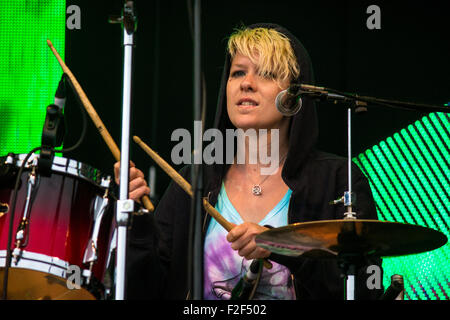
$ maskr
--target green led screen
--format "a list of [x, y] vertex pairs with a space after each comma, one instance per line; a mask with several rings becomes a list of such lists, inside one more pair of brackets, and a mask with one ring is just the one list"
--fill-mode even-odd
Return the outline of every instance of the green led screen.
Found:
[[[379, 219], [424, 226], [443, 232], [449, 239], [450, 235], [450, 149], [450, 118], [448, 113], [432, 113], [397, 133], [352, 160], [360, 167], [369, 179], [377, 207]], [[390, 276], [394, 274], [403, 274], [405, 285], [405, 299], [414, 300], [449, 300], [450, 292], [450, 244], [448, 243], [438, 249], [426, 253], [397, 257], [383, 258], [384, 277], [383, 282], [386, 289], [390, 284]]]
[[32, 149], [40, 145], [42, 131], [45, 115], [46, 107], [53, 102], [56, 89], [62, 74], [61, 68], [45, 42], [49, 38], [64, 60], [66, 8], [65, 9], [65, 0], [20, 0], [8, 1], [0, 0], [0, 147], [0, 157], [10, 152], [17, 153], [27, 153]]

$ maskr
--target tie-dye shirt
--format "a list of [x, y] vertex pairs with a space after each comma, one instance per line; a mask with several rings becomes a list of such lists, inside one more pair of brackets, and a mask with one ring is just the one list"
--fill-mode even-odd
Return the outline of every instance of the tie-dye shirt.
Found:
[[[230, 299], [232, 290], [241, 278], [247, 271], [252, 261], [242, 258], [236, 251], [232, 249], [230, 244], [226, 239], [227, 231], [213, 219], [211, 219], [206, 235], [204, 249], [204, 298], [210, 300], [226, 300]], [[268, 300], [273, 300], [281, 299], [290, 300], [295, 299], [295, 293], [291, 276], [290, 271], [282, 265], [272, 262], [273, 266], [270, 270], [264, 269], [258, 286], [253, 299]], [[259, 225], [270, 225], [274, 227], [278, 227], [287, 225], [287, 217], [289, 202], [292, 191], [289, 189], [283, 198], [259, 223]], [[222, 184], [217, 203], [215, 207], [227, 221], [237, 224], [240, 224], [244, 222], [239, 214], [233, 206], [227, 196], [224, 184]]]

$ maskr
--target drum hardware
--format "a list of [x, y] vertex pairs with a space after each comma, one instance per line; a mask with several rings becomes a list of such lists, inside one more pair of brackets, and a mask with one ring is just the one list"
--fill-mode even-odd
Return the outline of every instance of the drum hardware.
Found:
[[0, 218], [4, 216], [9, 211], [9, 207], [8, 203], [4, 203], [0, 202]]
[[108, 190], [111, 180], [110, 176], [106, 179], [102, 179], [102, 187], [106, 187], [105, 192], [102, 198], [98, 197], [97, 198], [94, 206], [95, 210], [94, 217], [94, 225], [91, 237], [86, 248], [83, 260], [83, 264], [89, 264], [89, 271], [85, 273], [86, 280], [86, 284], [90, 283], [92, 273], [93, 265], [98, 260], [97, 253], [98, 248], [97, 244], [100, 228], [105, 211], [109, 203], [108, 193], [109, 189]]
[[[353, 210], [353, 205], [355, 200], [355, 196], [352, 190], [352, 139], [352, 134], [351, 130], [352, 126], [352, 108], [356, 108], [358, 104], [358, 100], [353, 100], [347, 108], [347, 166], [348, 174], [347, 179], [348, 189], [344, 192], [343, 199], [343, 204], [346, 210], [344, 214], [344, 220], [352, 220], [356, 219], [356, 214]], [[344, 276], [346, 284], [345, 295], [345, 300], [355, 300], [355, 282], [356, 270], [361, 262], [358, 256], [354, 256], [353, 254], [347, 255], [340, 253], [340, 266]], [[351, 229], [347, 234], [353, 234]], [[353, 229], [353, 224], [349, 226]]]
[[343, 196], [341, 198], [329, 202], [330, 205], [335, 205], [341, 203], [348, 209], [344, 215], [346, 219], [356, 219], [356, 213], [352, 211], [352, 206], [356, 201], [356, 194], [348, 191], [345, 191]]
[[[11, 201], [12, 205], [11, 204], [12, 209], [10, 215], [9, 224], [7, 232], [7, 246], [5, 258], [4, 269], [2, 293], [2, 299], [6, 301], [8, 292], [9, 269], [11, 265], [11, 261], [12, 255], [11, 248], [13, 229], [14, 219], [14, 215], [17, 202], [17, 196], [21, 183], [21, 176], [23, 172], [26, 163], [31, 157], [34, 153], [41, 149], [41, 147], [36, 147], [27, 154], [23, 160], [17, 173], [11, 181], [15, 181], [12, 187], [13, 189], [12, 199], [7, 199]], [[14, 160], [14, 154], [8, 153], [4, 163], [8, 166], [6, 171], [10, 171], [10, 168], [15, 165]], [[8, 188], [8, 184], [4, 187]]]
[[110, 242], [110, 246], [107, 259], [106, 266], [106, 270], [104, 278], [102, 279], [104, 284], [105, 291], [104, 296], [106, 300], [113, 300], [115, 296], [114, 291], [115, 264], [116, 258], [117, 231], [117, 228], [115, 228]]
[[36, 173], [36, 167], [33, 166], [27, 180], [27, 192], [25, 202], [25, 206], [22, 218], [19, 225], [18, 230], [16, 233], [15, 249], [14, 249], [12, 254], [13, 258], [13, 263], [17, 265], [18, 261], [20, 258], [22, 249], [27, 246], [28, 240], [28, 231], [30, 219], [31, 208], [32, 206], [33, 194], [36, 189], [37, 180]]

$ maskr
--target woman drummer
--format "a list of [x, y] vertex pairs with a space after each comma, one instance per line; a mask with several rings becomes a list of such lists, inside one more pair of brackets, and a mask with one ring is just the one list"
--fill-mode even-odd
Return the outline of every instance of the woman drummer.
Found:
[[[230, 163], [204, 164], [204, 194], [226, 220], [235, 225], [229, 232], [204, 213], [203, 244], [203, 298], [208, 299], [229, 299], [233, 289], [255, 259], [268, 258], [274, 266], [270, 269], [263, 269], [253, 299], [342, 299], [344, 291], [340, 268], [335, 260], [317, 260], [300, 257], [296, 258], [278, 255], [256, 245], [255, 236], [271, 228], [300, 222], [343, 218], [344, 209], [342, 205], [329, 205], [330, 201], [341, 197], [347, 187], [347, 159], [319, 151], [315, 147], [318, 135], [318, 125], [314, 101], [304, 97], [300, 109], [294, 116], [284, 116], [276, 109], [275, 100], [278, 94], [293, 84], [314, 84], [313, 74], [310, 59], [302, 44], [287, 30], [275, 24], [257, 24], [237, 29], [229, 38], [214, 125], [226, 138], [228, 130], [241, 129], [247, 135], [231, 147], [221, 146], [226, 159], [235, 159]], [[168, 188], [157, 207], [155, 214], [135, 218], [130, 234], [128, 257], [128, 298], [149, 298], [184, 299], [189, 296], [187, 276], [190, 202], [191, 198], [173, 182]], [[377, 215], [368, 181], [355, 165], [352, 170], [353, 190], [358, 196], [358, 206], [353, 208], [359, 218], [376, 219]], [[131, 166], [130, 171], [130, 198], [137, 199], [150, 192], [141, 170]], [[383, 290], [369, 290], [366, 286], [367, 275], [363, 266], [357, 276], [356, 297], [360, 299], [376, 299]], [[190, 182], [190, 167], [184, 167], [180, 173]], [[120, 163], [115, 163], [115, 176], [118, 184]], [[266, 160], [270, 149], [270, 162]], [[238, 141], [242, 136], [236, 135]]]

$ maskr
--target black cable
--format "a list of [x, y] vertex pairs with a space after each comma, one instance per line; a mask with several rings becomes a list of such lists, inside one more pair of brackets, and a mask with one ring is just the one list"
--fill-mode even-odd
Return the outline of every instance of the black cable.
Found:
[[[80, 146], [84, 139], [86, 134], [87, 128], [87, 118], [83, 103], [82, 103], [78, 94], [76, 94], [76, 99], [81, 112], [82, 118], [82, 131], [80, 136], [77, 142], [71, 147], [62, 149], [63, 150], [57, 151], [63, 153], [70, 152], [76, 149]], [[73, 84], [69, 77], [64, 72], [65, 77], [73, 91], [75, 93], [77, 92], [73, 85]]]
[[66, 148], [59, 150], [55, 150], [55, 151], [63, 153], [69, 152], [73, 151], [79, 147], [83, 141], [86, 135], [87, 129], [87, 117], [85, 112], [83, 108], [81, 108], [82, 120], [82, 131], [78, 140], [72, 147]]

